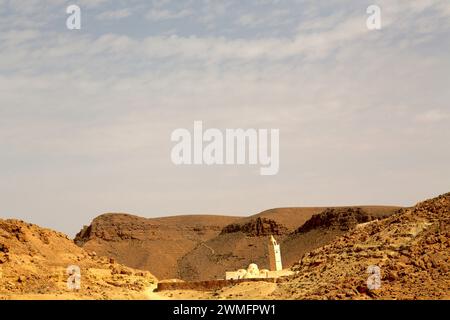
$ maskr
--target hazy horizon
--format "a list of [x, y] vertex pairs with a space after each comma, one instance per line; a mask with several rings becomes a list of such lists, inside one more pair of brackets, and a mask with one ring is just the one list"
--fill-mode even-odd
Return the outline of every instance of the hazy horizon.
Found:
[[[89, 0], [67, 1], [63, 0], [25, 1], [0, 0], [0, 133], [1, 193], [0, 218], [13, 217], [73, 235], [98, 215], [108, 212], [122, 212], [148, 217], [187, 214], [251, 215], [270, 208], [359, 205], [389, 205], [408, 206], [449, 191], [450, 164], [450, 2], [446, 0], [387, 1], [345, 0], [319, 3], [311, 0], [192, 1], [156, 0]], [[192, 130], [194, 121], [201, 120], [206, 127], [221, 130], [239, 128], [280, 129], [279, 173], [272, 176], [259, 176], [259, 166], [246, 165], [234, 166], [175, 166], [171, 160], [171, 133], [177, 128]], [[374, 4], [381, 7], [382, 30], [368, 30], [366, 8]], [[67, 6], [73, 4], [81, 7], [81, 30], [66, 29]]]

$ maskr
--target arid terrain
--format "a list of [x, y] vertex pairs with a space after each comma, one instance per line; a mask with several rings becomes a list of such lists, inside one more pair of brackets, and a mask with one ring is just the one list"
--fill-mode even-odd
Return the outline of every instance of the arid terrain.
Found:
[[[329, 244], [304, 254], [296, 265], [292, 268], [297, 274], [278, 283], [263, 282], [253, 283], [244, 283], [209, 292], [187, 291], [163, 291], [160, 295], [173, 299], [362, 299], [450, 299], [450, 192], [436, 198], [422, 202], [412, 208], [406, 208], [385, 219], [362, 224], [334, 240]], [[373, 290], [368, 289], [367, 279], [371, 276], [366, 270], [372, 265], [380, 268], [380, 287]]]
[[[450, 299], [450, 192], [408, 208], [373, 206], [314, 208], [295, 208], [273, 209], [245, 218], [221, 216], [181, 216], [148, 219], [126, 214], [107, 214], [97, 217], [90, 225], [83, 228], [73, 241], [63, 234], [18, 220], [0, 220], [0, 298], [5, 299]], [[246, 282], [210, 291], [181, 290], [154, 291], [157, 281], [174, 278], [185, 280], [211, 280], [225, 277], [223, 272], [246, 267], [253, 262], [267, 269], [267, 239], [272, 233], [281, 245], [284, 268], [294, 270], [294, 275], [271, 282]], [[68, 290], [66, 269], [71, 264], [81, 268], [82, 285], [80, 290]], [[368, 290], [367, 280], [371, 275], [366, 271], [371, 265], [380, 269], [381, 286], [374, 290]]]
[[178, 260], [201, 244], [218, 235], [224, 226], [236, 220], [236, 217], [216, 216], [179, 216], [149, 219], [126, 214], [104, 214], [94, 219], [92, 223], [79, 232], [75, 238], [75, 243], [90, 251], [95, 251], [97, 254], [112, 257], [118, 261], [132, 267], [151, 271], [158, 279], [178, 278]]
[[[31, 224], [16, 220], [0, 220], [0, 299], [146, 299], [146, 290], [156, 284], [156, 278], [147, 271], [135, 270], [116, 263], [107, 257], [98, 257], [93, 253], [89, 253], [76, 245], [63, 234]], [[67, 281], [69, 277], [65, 270], [72, 265], [79, 266], [81, 273], [81, 290], [72, 290], [67, 287]]]
[[[404, 209], [394, 215], [383, 220], [374, 221], [352, 231], [337, 239], [330, 244], [306, 254], [293, 269], [298, 273], [293, 279], [283, 284], [273, 293], [273, 297], [298, 299], [309, 298], [313, 299], [330, 298], [364, 299], [369, 298], [396, 299], [450, 299], [450, 192], [439, 197], [423, 202], [412, 208]], [[370, 265], [379, 267], [381, 272], [381, 287], [376, 290], [368, 290], [366, 282], [368, 277], [367, 269]]]
[[[89, 251], [94, 251], [98, 254], [112, 257], [119, 262], [134, 268], [147, 270], [160, 279], [178, 278], [185, 280], [203, 280], [224, 278], [225, 271], [236, 270], [247, 266], [252, 262], [256, 263], [262, 268], [267, 268], [267, 237], [273, 233], [282, 244], [283, 250], [283, 262], [287, 268], [295, 263], [302, 254], [327, 243], [339, 235], [354, 227], [359, 218], [360, 222], [390, 215], [399, 209], [398, 207], [381, 207], [309, 208], [281, 208], [268, 210], [245, 218], [208, 215], [184, 216], [150, 219], [124, 214], [108, 214], [97, 217], [92, 223], [77, 234], [75, 242]], [[308, 230], [297, 230], [314, 215], [318, 215], [323, 212], [331, 212], [325, 221], [314, 221]]]

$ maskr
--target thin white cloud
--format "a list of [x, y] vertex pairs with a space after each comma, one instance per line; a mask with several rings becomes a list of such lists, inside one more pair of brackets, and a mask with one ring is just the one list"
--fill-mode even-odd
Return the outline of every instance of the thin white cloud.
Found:
[[121, 9], [115, 10], [105, 11], [97, 15], [96, 18], [100, 20], [117, 20], [126, 18], [131, 16], [132, 13], [130, 9], [126, 8], [125, 9]]
[[184, 9], [177, 11], [172, 11], [165, 9], [153, 9], [149, 11], [148, 11], [146, 15], [146, 19], [153, 21], [160, 21], [178, 19], [187, 17], [193, 15], [193, 11], [189, 9]]
[[82, 8], [94, 8], [99, 7], [111, 1], [107, 0], [78, 0], [78, 5]]
[[242, 15], [237, 19], [236, 24], [241, 26], [246, 27], [254, 28], [262, 26], [279, 26], [287, 23], [290, 19], [290, 11], [285, 9], [281, 9], [277, 10], [271, 11], [266, 14], [247, 13]]

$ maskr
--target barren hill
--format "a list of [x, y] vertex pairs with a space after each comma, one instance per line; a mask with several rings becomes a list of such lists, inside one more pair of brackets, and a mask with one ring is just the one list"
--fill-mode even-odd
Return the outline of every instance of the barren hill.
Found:
[[[226, 271], [242, 268], [253, 262], [267, 268], [267, 236], [274, 233], [280, 242], [285, 239], [290, 240], [283, 251], [285, 265], [288, 266], [295, 262], [306, 251], [327, 243], [340, 233], [315, 232], [314, 230], [305, 237], [287, 237], [314, 215], [322, 212], [328, 208], [313, 207], [315, 208], [280, 208], [268, 210], [252, 216], [242, 218], [238, 217], [205, 215], [179, 216], [160, 218], [144, 218], [126, 214], [104, 214], [94, 219], [90, 225], [85, 227], [77, 234], [75, 241], [78, 245], [102, 255], [113, 257], [120, 263], [135, 268], [148, 270], [160, 279], [180, 278], [184, 280], [202, 280], [223, 278]], [[374, 207], [362, 206], [366, 215], [388, 215], [399, 209], [396, 207]], [[311, 246], [311, 235], [316, 237]]]
[[284, 238], [281, 245], [283, 249], [283, 261], [287, 266], [291, 266], [296, 262], [306, 253], [321, 246], [327, 244], [337, 237], [340, 236], [353, 229], [359, 224], [379, 219], [383, 219], [391, 215], [396, 212], [399, 208], [365, 207], [367, 208], [355, 207], [349, 207], [345, 208], [328, 208], [320, 213], [314, 215], [307, 221], [293, 232]]
[[[365, 224], [337, 239], [330, 244], [306, 254], [294, 268], [298, 273], [295, 278], [281, 285], [274, 293], [274, 297], [300, 299], [306, 298], [355, 299], [380, 298], [385, 299], [450, 299], [450, 193], [420, 203], [412, 208], [403, 209], [391, 217]], [[380, 268], [381, 276], [381, 287], [376, 290], [367, 290], [367, 280], [370, 275], [366, 272], [369, 266], [376, 266]]]
[[340, 211], [350, 209], [358, 209], [363, 210], [366, 214], [377, 217], [380, 217], [391, 214], [401, 208], [396, 206], [371, 206], [363, 205], [361, 206], [344, 206], [314, 207], [302, 207], [280, 208], [270, 209], [249, 217], [243, 218], [239, 221], [243, 224], [245, 220], [249, 220], [257, 218], [266, 218], [274, 220], [278, 223], [285, 226], [290, 231], [294, 231], [302, 225], [313, 216], [321, 213], [327, 210], [335, 210]]
[[[347, 209], [333, 210], [326, 210], [311, 219], [291, 235], [306, 233], [313, 231], [325, 230], [329, 228], [344, 233], [326, 244], [308, 252], [291, 269], [297, 273], [287, 278], [281, 278], [276, 282], [246, 282], [209, 292], [189, 291], [161, 291], [160, 296], [175, 299], [351, 299], [450, 299], [450, 192], [433, 199], [422, 202], [411, 208], [405, 208], [384, 219], [374, 219], [360, 223], [366, 219], [364, 213], [358, 218], [360, 210], [354, 208], [346, 215]], [[368, 283], [373, 284], [374, 273], [368, 273], [368, 269], [372, 271], [380, 270], [380, 282], [375, 281], [376, 288], [369, 288]], [[349, 231], [345, 231], [345, 225], [350, 225]]]
[[[224, 277], [225, 271], [235, 270], [245, 268], [251, 263], [255, 263], [262, 268], [268, 268], [268, 255], [267, 248], [268, 236], [273, 234], [281, 244], [281, 248], [283, 264], [286, 268], [294, 264], [306, 252], [328, 243], [336, 237], [355, 227], [358, 221], [367, 221], [377, 218], [384, 218], [397, 211], [398, 207], [368, 207], [320, 208], [298, 208], [272, 209], [250, 217], [240, 219], [232, 224], [225, 227], [219, 235], [198, 246], [180, 259], [178, 264], [180, 278], [188, 280], [204, 280]], [[301, 229], [305, 225], [307, 229]]]
[[[18, 220], [0, 220], [0, 299], [144, 299], [185, 298], [240, 299], [450, 299], [450, 192], [436, 198], [422, 202], [412, 208], [372, 207], [307, 208], [304, 212], [301, 208], [274, 209], [246, 218], [219, 216], [181, 216], [152, 219], [147, 219], [125, 214], [108, 214], [100, 216], [78, 234], [76, 240], [81, 248], [63, 234]], [[151, 269], [155, 265], [163, 272], [168, 269], [175, 274], [196, 279], [222, 277], [225, 271], [244, 267], [250, 262], [256, 262], [262, 268], [267, 267], [266, 242], [268, 234], [276, 234], [281, 244], [284, 267], [288, 267], [291, 260], [296, 274], [275, 282], [243, 283], [210, 292], [189, 291], [151, 293], [152, 289], [157, 280], [150, 272], [137, 270], [118, 264], [114, 259], [99, 256], [120, 256], [129, 265], [128, 261], [147, 262]], [[66, 269], [70, 265], [80, 266], [82, 279], [80, 291], [68, 289]], [[380, 287], [370, 291], [366, 280], [373, 275], [367, 273], [369, 268], [380, 270]], [[157, 258], [148, 259], [149, 252]], [[303, 213], [296, 216], [295, 211]]]
[[106, 214], [95, 218], [89, 226], [83, 228], [75, 237], [76, 243], [91, 251], [114, 258], [119, 262], [134, 268], [149, 270], [160, 279], [174, 278], [178, 276], [178, 268], [177, 263], [180, 258], [200, 244], [218, 235], [223, 227], [235, 221], [237, 217], [202, 215], [176, 216], [161, 218], [144, 218], [127, 214]]
[[[149, 272], [136, 270], [120, 265], [105, 257], [99, 257], [77, 246], [63, 234], [18, 220], [0, 220], [0, 299], [16, 299], [110, 299], [145, 298], [145, 290], [157, 280]], [[67, 268], [71, 265], [79, 266], [81, 273], [81, 290], [71, 290], [67, 288]]]

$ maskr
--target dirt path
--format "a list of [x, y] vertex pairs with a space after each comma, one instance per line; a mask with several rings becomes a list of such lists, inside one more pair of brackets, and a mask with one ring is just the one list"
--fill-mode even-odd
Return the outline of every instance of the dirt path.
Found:
[[145, 290], [145, 295], [148, 300], [169, 300], [170, 298], [160, 295], [158, 292], [154, 291], [157, 287], [157, 284], [153, 284]]

